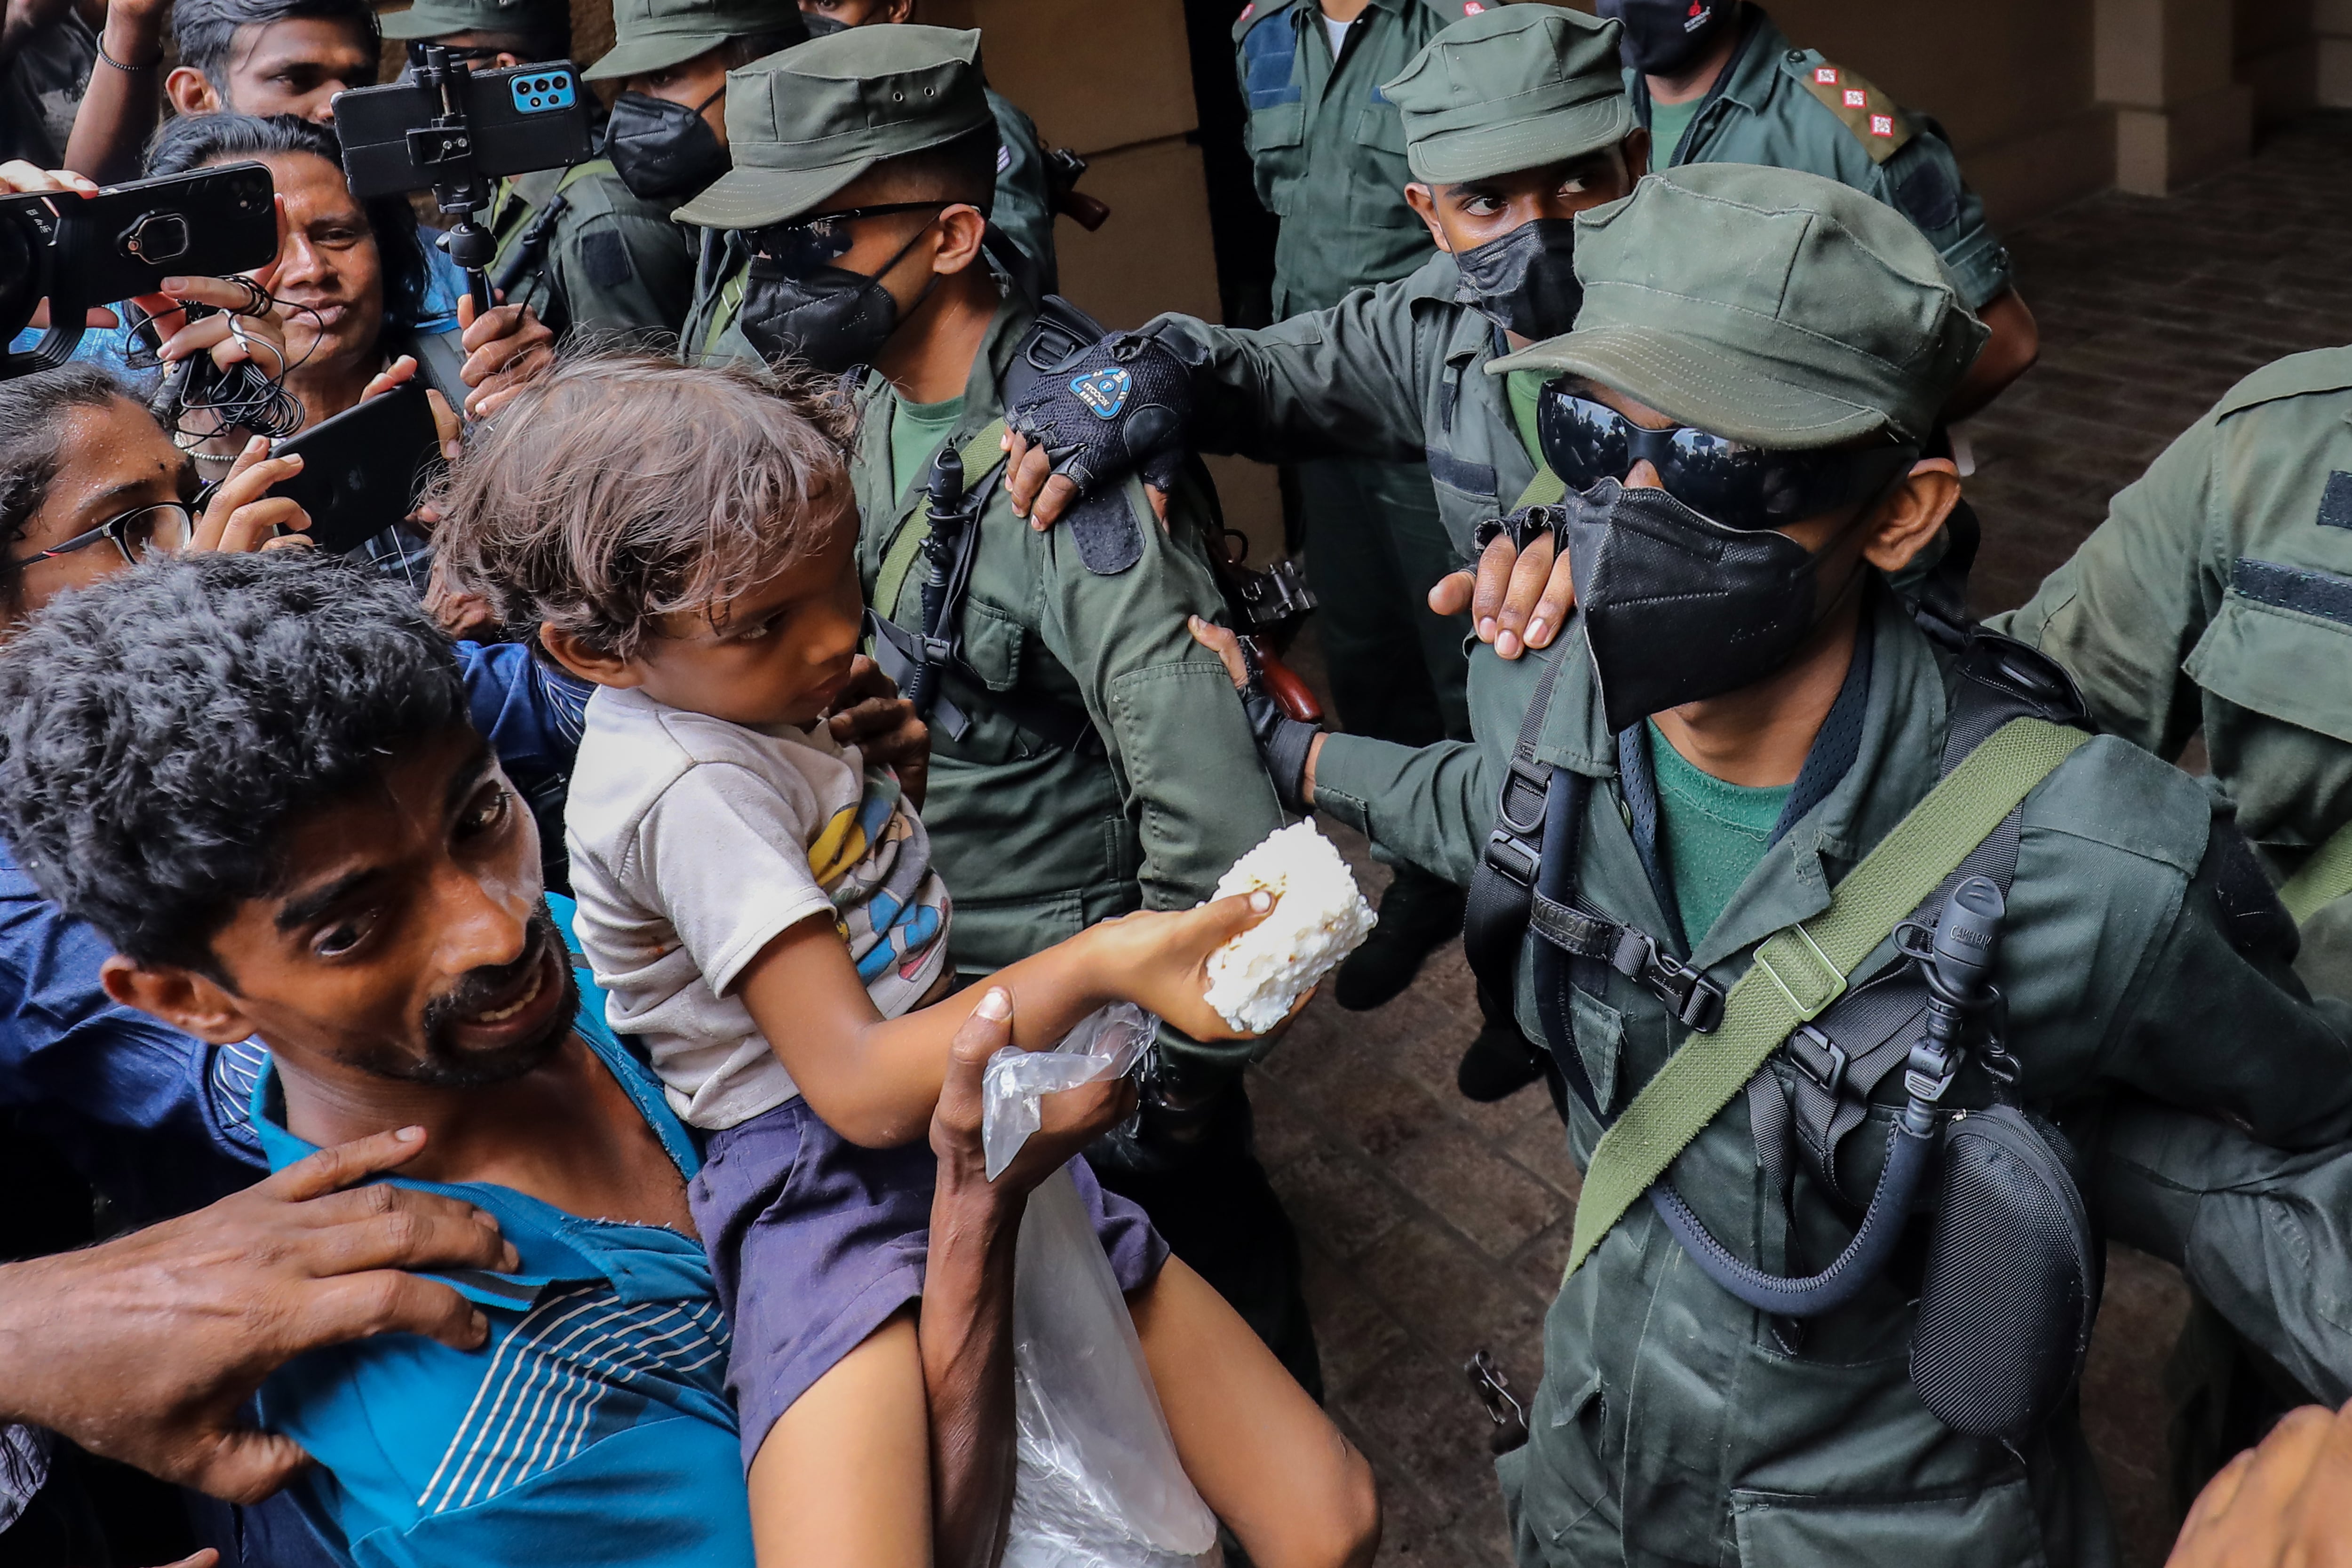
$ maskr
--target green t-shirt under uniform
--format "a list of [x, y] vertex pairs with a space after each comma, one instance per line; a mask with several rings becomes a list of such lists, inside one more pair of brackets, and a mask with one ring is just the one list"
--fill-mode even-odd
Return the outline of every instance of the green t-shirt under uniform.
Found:
[[1680, 103], [1669, 104], [1652, 99], [1650, 122], [1651, 142], [1649, 163], [1653, 171], [1671, 167], [1673, 157], [1689, 126], [1706, 100], [1706, 95], [1702, 93]]
[[890, 448], [893, 489], [898, 495], [904, 498], [910, 485], [922, 476], [961, 416], [965, 399], [961, 396], [928, 405], [900, 401], [895, 405], [890, 430]]
[[1684, 759], [1651, 723], [1646, 728], [1659, 807], [1659, 829], [1679, 915], [1689, 942], [1696, 948], [1767, 850], [1792, 786], [1755, 787], [1734, 784], [1711, 776]]

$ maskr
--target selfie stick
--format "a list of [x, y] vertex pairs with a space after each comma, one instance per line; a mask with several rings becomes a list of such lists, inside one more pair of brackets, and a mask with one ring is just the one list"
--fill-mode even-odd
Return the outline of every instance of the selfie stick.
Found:
[[419, 86], [437, 97], [441, 111], [425, 126], [406, 132], [410, 158], [416, 166], [440, 174], [432, 187], [440, 212], [457, 221], [437, 242], [465, 273], [478, 320], [492, 308], [493, 298], [487, 269], [496, 253], [495, 237], [471, 220], [489, 205], [489, 185], [473, 164], [473, 138], [463, 103], [468, 70], [462, 60], [452, 60], [443, 45], [425, 45], [415, 78]]

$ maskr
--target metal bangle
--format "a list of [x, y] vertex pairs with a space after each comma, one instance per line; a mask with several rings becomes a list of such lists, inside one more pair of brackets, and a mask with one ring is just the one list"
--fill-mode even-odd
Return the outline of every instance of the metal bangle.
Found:
[[160, 47], [154, 60], [143, 65], [132, 66], [116, 59], [108, 53], [101, 35], [97, 43], [98, 58], [105, 64], [126, 74], [137, 74], [159, 68], [163, 60], [163, 52]]

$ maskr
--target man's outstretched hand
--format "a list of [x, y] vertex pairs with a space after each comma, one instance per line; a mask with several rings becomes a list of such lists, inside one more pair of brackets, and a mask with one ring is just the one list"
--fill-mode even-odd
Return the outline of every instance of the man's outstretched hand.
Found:
[[1516, 660], [1526, 649], [1549, 647], [1567, 623], [1575, 603], [1568, 559], [1559, 555], [1549, 534], [1533, 539], [1522, 552], [1507, 535], [1495, 538], [1482, 553], [1475, 577], [1467, 571], [1454, 573], [1440, 580], [1427, 595], [1430, 608], [1441, 616], [1470, 612], [1479, 640], [1493, 646], [1500, 658]]
[[2352, 1563], [2352, 1404], [2332, 1415], [2324, 1406], [2301, 1407], [2284, 1417], [2256, 1448], [2242, 1453], [2213, 1478], [2198, 1498], [2168, 1561], [2168, 1568], [2345, 1568]]
[[986, 1179], [982, 1137], [983, 1070], [989, 1058], [1013, 1040], [1013, 997], [1001, 987], [991, 987], [954, 1036], [941, 1094], [931, 1122], [930, 1142], [940, 1162], [940, 1201], [945, 1203], [952, 1193], [969, 1194], [988, 1206], [1010, 1203], [1026, 1194], [1089, 1144], [1126, 1119], [1135, 1109], [1138, 1089], [1130, 1078], [1100, 1080], [1042, 1097], [1042, 1123], [992, 1184]]
[[481, 1314], [452, 1289], [404, 1271], [424, 1268], [515, 1268], [516, 1257], [488, 1215], [446, 1197], [362, 1181], [406, 1163], [425, 1147], [425, 1131], [408, 1127], [324, 1150], [204, 1209], [96, 1247], [0, 1268], [0, 1418], [48, 1427], [89, 1450], [233, 1502], [250, 1503], [275, 1492], [310, 1461], [290, 1438], [237, 1426], [236, 1412], [276, 1368], [306, 1352], [385, 1331], [415, 1332], [463, 1350], [481, 1345], [488, 1329]]

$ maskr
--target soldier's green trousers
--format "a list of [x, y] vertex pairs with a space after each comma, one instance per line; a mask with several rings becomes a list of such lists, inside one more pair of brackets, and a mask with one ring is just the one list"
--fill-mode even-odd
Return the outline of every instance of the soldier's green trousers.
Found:
[[1415, 747], [1468, 736], [1464, 640], [1470, 631], [1469, 616], [1439, 616], [1427, 608], [1426, 593], [1441, 577], [1463, 565], [1439, 518], [1428, 470], [1421, 465], [1332, 458], [1298, 462], [1286, 469], [1303, 537], [1308, 581], [1321, 602], [1315, 616], [1339, 722], [1350, 732]]

